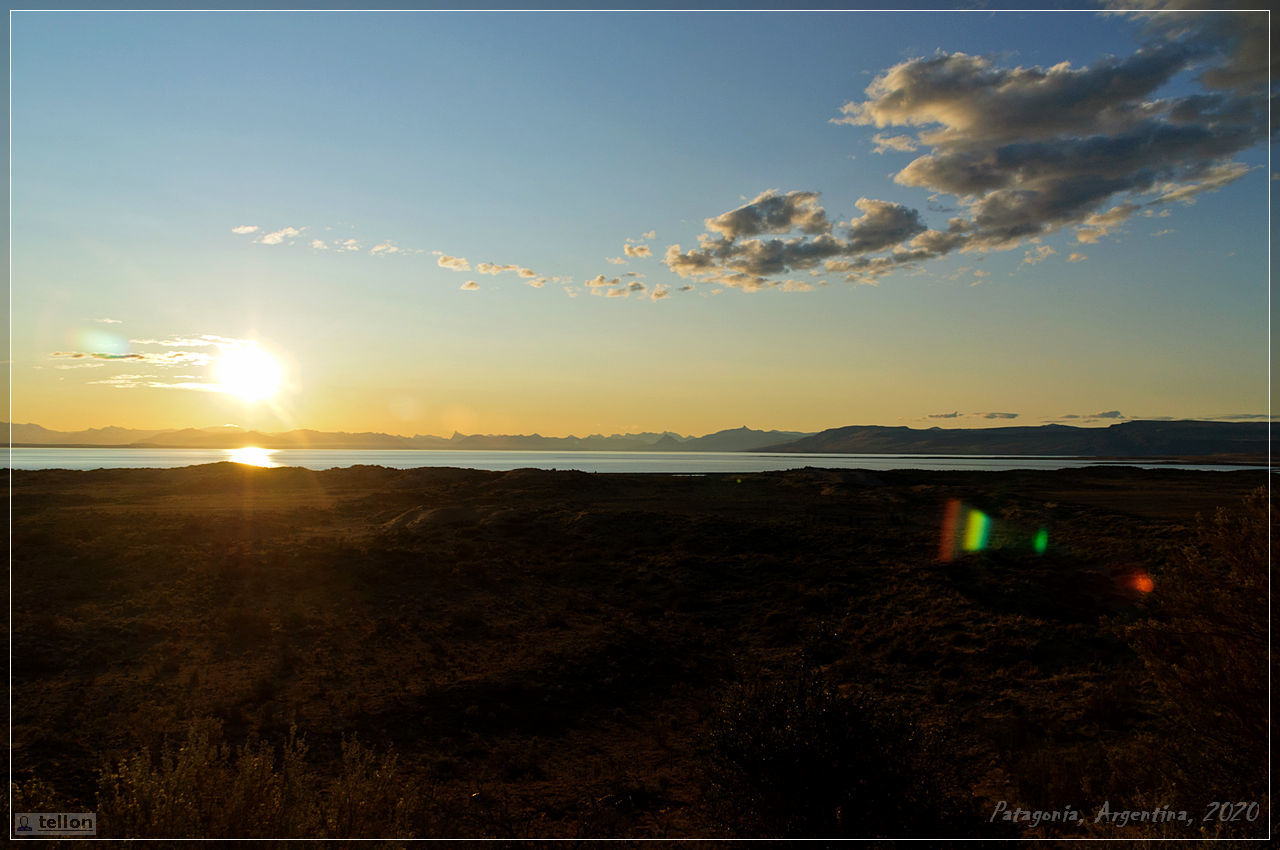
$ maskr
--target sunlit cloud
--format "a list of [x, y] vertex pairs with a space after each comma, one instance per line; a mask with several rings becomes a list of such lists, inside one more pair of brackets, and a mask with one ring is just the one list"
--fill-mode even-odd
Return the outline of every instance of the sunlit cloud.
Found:
[[96, 385], [105, 385], [123, 389], [149, 388], [158, 389], [173, 389], [206, 392], [224, 392], [223, 387], [217, 383], [193, 381], [165, 381], [154, 375], [136, 374], [123, 374], [100, 380], [87, 382]]
[[255, 225], [241, 225], [231, 228], [231, 232], [239, 235], [243, 235], [255, 232], [260, 228]]
[[627, 257], [634, 258], [648, 257], [653, 254], [649, 246], [645, 244], [625, 244], [623, 247], [624, 253]]
[[1035, 265], [1040, 263], [1057, 252], [1053, 248], [1047, 245], [1040, 245], [1026, 251], [1021, 265]]
[[311, 243], [311, 248], [319, 250], [327, 250], [328, 246], [324, 240], [314, 239]]
[[518, 271], [520, 267], [513, 264], [506, 264], [502, 265], [486, 262], [482, 262], [477, 265], [475, 269], [478, 273], [492, 275], [497, 275], [507, 271]]
[[480, 287], [478, 282], [474, 280], [468, 280], [460, 286], [460, 290], [471, 291], [478, 290]]
[[376, 245], [370, 249], [369, 253], [373, 255], [387, 255], [403, 253], [403, 249], [389, 241], [385, 241]]
[[439, 267], [455, 271], [471, 271], [470, 263], [464, 258], [443, 254], [437, 258], [437, 264]]
[[[875, 76], [862, 99], [846, 102], [833, 123], [876, 129], [871, 138], [875, 152], [922, 152], [893, 176], [896, 183], [955, 199], [948, 208], [958, 212], [940, 229], [928, 229], [916, 209], [865, 197], [857, 203], [863, 214], [844, 228], [833, 226], [815, 191], [768, 191], [734, 210], [706, 219], [706, 231], [692, 250], [668, 246], [663, 260], [676, 274], [749, 290], [777, 286], [777, 277], [819, 265], [854, 282], [873, 283], [885, 275], [957, 251], [1007, 250], [1070, 227], [1080, 242], [1092, 243], [1120, 228], [1129, 217], [1149, 206], [1190, 200], [1240, 179], [1251, 170], [1231, 157], [1265, 140], [1267, 122], [1266, 20], [1243, 13], [1212, 17], [1207, 13], [1178, 23], [1172, 20], [1151, 28], [1152, 40], [1127, 57], [1102, 59], [1083, 67], [1064, 62], [1048, 67], [1003, 67], [990, 57], [943, 52], [902, 62]], [[1188, 69], [1196, 71], [1207, 91], [1159, 98], [1156, 91]], [[1040, 263], [1053, 248], [1033, 246], [1024, 262]]]
[[279, 245], [300, 235], [307, 228], [296, 228], [291, 226], [287, 226], [279, 230], [264, 234], [254, 241], [260, 244], [269, 245]]
[[1087, 259], [1087, 255], [1074, 252], [1068, 255], [1067, 260], [1070, 263], [1081, 262]]
[[122, 320], [106, 317], [98, 318], [93, 321], [105, 324], [117, 324], [122, 323]]
[[214, 356], [206, 352], [167, 351], [163, 352], [132, 352], [119, 354], [100, 352], [54, 352], [49, 355], [53, 358], [113, 362], [129, 362], [163, 366], [204, 365], [212, 361]]
[[627, 263], [626, 259], [622, 257], [612, 257], [610, 258], [606, 258], [606, 261], [612, 264], [617, 265], [623, 265]]

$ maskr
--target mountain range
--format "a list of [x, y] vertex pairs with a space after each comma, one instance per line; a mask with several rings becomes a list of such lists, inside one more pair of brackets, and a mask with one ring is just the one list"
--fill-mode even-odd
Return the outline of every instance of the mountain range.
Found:
[[191, 448], [212, 449], [237, 448], [250, 445], [268, 449], [385, 449], [600, 451], [745, 451], [811, 436], [811, 432], [754, 430], [744, 426], [701, 436], [686, 436], [671, 432], [649, 432], [579, 437], [545, 437], [541, 435], [464, 435], [456, 432], [449, 438], [429, 435], [402, 436], [371, 432], [353, 433], [301, 429], [280, 433], [249, 431], [233, 426], [171, 430], [140, 430], [110, 427], [71, 432], [54, 431], [35, 424], [12, 424], [13, 446], [155, 448]]
[[231, 449], [250, 445], [270, 449], [385, 449], [607, 451], [742, 451], [790, 453], [1041, 455], [1107, 457], [1204, 456], [1223, 454], [1268, 456], [1268, 422], [1168, 421], [1134, 420], [1101, 428], [1058, 425], [944, 429], [883, 426], [844, 426], [815, 433], [737, 428], [700, 436], [687, 436], [668, 431], [586, 436], [496, 435], [404, 436], [375, 433], [325, 432], [303, 429], [279, 433], [262, 433], [231, 426], [169, 430], [143, 430], [109, 427], [72, 432], [58, 432], [33, 424], [12, 424], [13, 446]]

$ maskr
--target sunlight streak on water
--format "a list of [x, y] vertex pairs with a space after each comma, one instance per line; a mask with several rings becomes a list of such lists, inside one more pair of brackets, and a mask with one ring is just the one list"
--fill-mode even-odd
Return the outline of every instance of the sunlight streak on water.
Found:
[[225, 450], [229, 460], [236, 463], [258, 467], [273, 468], [282, 466], [271, 458], [275, 451], [256, 447], [240, 447], [242, 448]]

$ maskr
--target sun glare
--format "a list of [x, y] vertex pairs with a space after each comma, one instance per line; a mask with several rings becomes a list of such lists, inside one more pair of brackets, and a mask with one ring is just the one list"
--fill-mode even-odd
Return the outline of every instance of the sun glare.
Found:
[[281, 466], [271, 459], [274, 451], [257, 447], [242, 447], [237, 449], [227, 450], [228, 458], [231, 462], [252, 466], [271, 468]]
[[216, 376], [222, 391], [236, 396], [246, 401], [264, 400], [273, 396], [279, 391], [283, 376], [283, 370], [278, 360], [256, 344], [245, 344], [225, 349], [216, 363]]

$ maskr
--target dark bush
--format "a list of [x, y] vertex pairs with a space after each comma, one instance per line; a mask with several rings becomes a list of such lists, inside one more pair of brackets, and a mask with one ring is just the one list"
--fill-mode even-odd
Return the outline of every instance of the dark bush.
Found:
[[974, 822], [967, 796], [933, 753], [926, 736], [917, 726], [864, 691], [848, 696], [838, 693], [819, 671], [805, 665], [778, 676], [757, 675], [729, 690], [710, 726], [708, 747], [709, 771], [720, 820], [734, 834], [767, 837], [899, 836], [954, 835]]

